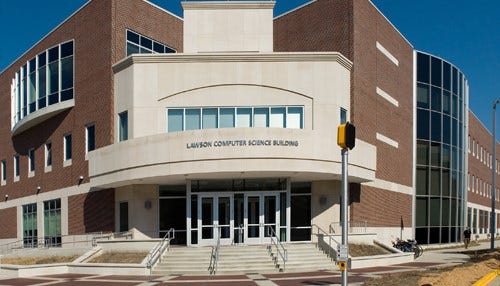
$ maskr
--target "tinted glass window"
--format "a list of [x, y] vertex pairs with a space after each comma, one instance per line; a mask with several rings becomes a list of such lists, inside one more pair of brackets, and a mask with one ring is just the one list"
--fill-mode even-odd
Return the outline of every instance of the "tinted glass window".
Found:
[[127, 56], [131, 55], [132, 54], [136, 54], [140, 52], [140, 50], [139, 46], [135, 45], [131, 43], [127, 43]]
[[417, 164], [422, 165], [428, 165], [429, 161], [429, 145], [428, 141], [419, 141], [421, 140], [417, 141]]
[[417, 56], [417, 80], [421, 82], [428, 83], [429, 83], [430, 59], [428, 55], [423, 55], [425, 54], [418, 53]]
[[49, 62], [51, 62], [55, 61], [59, 59], [59, 47], [57, 46], [58, 47], [51, 48], [49, 51]]
[[416, 183], [417, 195], [428, 195], [428, 181], [429, 183], [428, 174], [428, 168], [426, 167], [417, 167], [417, 178]]
[[417, 138], [422, 139], [429, 139], [429, 121], [430, 123], [429, 115], [430, 117], [429, 111], [421, 109], [417, 109]]
[[203, 114], [202, 123], [203, 129], [217, 128], [218, 124], [218, 110], [215, 108], [205, 108], [207, 109], [203, 109]]
[[439, 86], [440, 88], [441, 84], [442, 68], [441, 66], [442, 64], [441, 60], [438, 59], [433, 57], [431, 62], [433, 63], [431, 64], [432, 68], [431, 74], [432, 80], [432, 85]]
[[71, 134], [64, 136], [65, 142], [65, 160], [69, 160], [72, 159], [72, 138]]
[[139, 40], [140, 36], [137, 34], [131, 31], [127, 31], [127, 40], [137, 44], [140, 44]]
[[183, 110], [181, 109], [169, 109], [168, 112], [168, 132], [172, 132], [181, 131], [183, 130]]
[[431, 103], [432, 110], [441, 112], [441, 99], [442, 101], [441, 94], [441, 90], [440, 88], [432, 87], [431, 90]]
[[39, 67], [45, 66], [46, 62], [46, 54], [45, 52], [39, 55], [38, 56], [38, 63]]
[[73, 55], [73, 41], [66, 43], [62, 45], [61, 46], [61, 58], [67, 57]]
[[155, 52], [160, 53], [164, 53], [164, 46], [156, 42], [154, 42], [153, 48]]
[[87, 152], [95, 149], [95, 126], [93, 125], [87, 127]]
[[431, 142], [431, 165], [434, 166], [438, 167], [441, 166], [441, 145], [442, 144], [438, 143]]
[[185, 123], [186, 125], [185, 130], [196, 130], [201, 129], [201, 120], [200, 122], [201, 117], [201, 113], [200, 109], [186, 109], [185, 112]]
[[441, 114], [436, 112], [432, 112], [431, 115], [431, 140], [440, 142], [441, 140]]
[[141, 46], [142, 46], [151, 50], [152, 50], [152, 40], [148, 39], [149, 38], [143, 37], [141, 35]]
[[428, 85], [419, 83], [417, 87], [417, 106], [419, 107], [428, 109], [429, 107], [429, 87]]
[[224, 128], [233, 127], [235, 126], [235, 115], [234, 117], [235, 109], [233, 108], [221, 108], [220, 111], [220, 128]]
[[452, 78], [453, 82], [452, 83], [453, 87], [452, 92], [456, 94], [457, 94], [458, 90], [458, 72], [456, 68], [454, 67], [453, 66], [452, 73]]
[[451, 95], [449, 91], [443, 90], [442, 104], [443, 112], [447, 114], [450, 114], [451, 108]]
[[447, 90], [451, 90], [451, 67], [449, 63], [445, 62], [443, 62], [443, 88]]
[[451, 120], [449, 116], [445, 115], [443, 117], [443, 142], [449, 144], [451, 143]]

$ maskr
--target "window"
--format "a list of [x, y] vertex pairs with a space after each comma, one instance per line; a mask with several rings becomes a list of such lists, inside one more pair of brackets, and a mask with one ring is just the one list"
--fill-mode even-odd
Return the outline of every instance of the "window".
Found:
[[34, 149], [30, 149], [28, 152], [29, 166], [29, 171], [30, 173], [35, 171], [35, 151]]
[[134, 32], [128, 29], [126, 32], [127, 37], [126, 46], [127, 57], [132, 54], [145, 53], [175, 53], [176, 51], [172, 48], [171, 48], [166, 45]]
[[70, 134], [66, 134], [64, 137], [64, 160], [66, 161], [70, 161], [72, 158], [72, 135]]
[[6, 181], [6, 176], [7, 178], [6, 171], [6, 160], [2, 160], [1, 163], [1, 181], [2, 185], [5, 185]]
[[122, 232], [127, 231], [129, 230], [128, 219], [128, 202], [124, 201], [126, 202], [120, 202], [119, 205], [119, 219], [120, 217], [119, 226], [119, 231]]
[[45, 167], [51, 167], [52, 165], [52, 147], [50, 142], [45, 144]]
[[346, 123], [347, 121], [347, 110], [343, 108], [340, 108], [340, 124]]
[[119, 139], [120, 143], [122, 141], [128, 140], [128, 113], [129, 112], [125, 111], [119, 114]]
[[290, 128], [301, 129], [303, 128], [303, 109], [300, 107], [288, 107], [286, 121], [286, 128]]
[[37, 227], [37, 203], [32, 203], [34, 204], [22, 205], [23, 213], [23, 246], [30, 248], [37, 247], [38, 238]]
[[188, 130], [193, 130], [217, 128], [252, 127], [270, 127], [303, 129], [304, 116], [303, 107], [299, 106], [288, 106], [284, 107], [220, 107], [198, 108], [179, 108], [167, 109], [167, 132], [174, 132]]
[[46, 246], [53, 247], [61, 247], [61, 199], [55, 199], [57, 200], [44, 201], [44, 228], [45, 240]]
[[14, 158], [14, 174], [15, 180], [19, 180], [20, 172], [19, 159], [19, 155], [15, 155]]
[[12, 90], [12, 111], [12, 120], [13, 126], [29, 114], [53, 104], [67, 100], [73, 99], [74, 73], [74, 56], [73, 41], [68, 41], [44, 51], [26, 62], [14, 76], [14, 87]]
[[95, 150], [95, 125], [90, 125], [86, 127], [86, 151], [87, 153], [91, 151]]

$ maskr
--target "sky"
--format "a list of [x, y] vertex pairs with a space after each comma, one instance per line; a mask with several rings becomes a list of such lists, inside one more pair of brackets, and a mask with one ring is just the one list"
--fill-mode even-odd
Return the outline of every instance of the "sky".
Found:
[[[451, 62], [463, 72], [469, 81], [469, 107], [490, 131], [492, 130], [492, 104], [495, 99], [500, 99], [500, 2], [495, 0], [371, 0], [417, 50], [427, 52]], [[0, 0], [0, 25], [2, 33], [0, 49], [0, 71], [2, 71], [44, 36], [84, 4], [88, 0], [28, 0], [16, 1]], [[275, 15], [279, 15], [298, 6], [308, 2], [308, 0], [276, 0]], [[179, 0], [151, 0], [155, 4], [181, 16], [182, 12]], [[500, 123], [497, 115], [497, 141], [500, 137]]]

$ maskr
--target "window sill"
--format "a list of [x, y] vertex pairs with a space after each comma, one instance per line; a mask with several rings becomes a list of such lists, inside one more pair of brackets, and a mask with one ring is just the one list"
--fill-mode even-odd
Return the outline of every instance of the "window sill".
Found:
[[19, 178], [21, 177], [17, 176], [15, 177], [14, 178], [14, 182], [17, 182], [21, 179]]
[[29, 171], [28, 176], [28, 178], [34, 177], [35, 175], [35, 171]]
[[51, 166], [46, 166], [45, 169], [45, 173], [51, 172], [52, 170], [52, 166], [50, 165]]
[[0, 186], [5, 186], [6, 185], [6, 181], [1, 181]]
[[63, 167], [71, 166], [72, 164], [72, 159], [68, 159], [70, 160], [65, 160], [63, 163]]

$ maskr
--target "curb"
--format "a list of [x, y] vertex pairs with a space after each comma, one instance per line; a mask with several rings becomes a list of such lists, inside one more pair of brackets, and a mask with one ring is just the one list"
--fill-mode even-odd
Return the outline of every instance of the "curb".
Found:
[[489, 285], [487, 284], [496, 278], [496, 277], [500, 275], [500, 270], [496, 270], [491, 272], [474, 283], [473, 286], [484, 286]]

